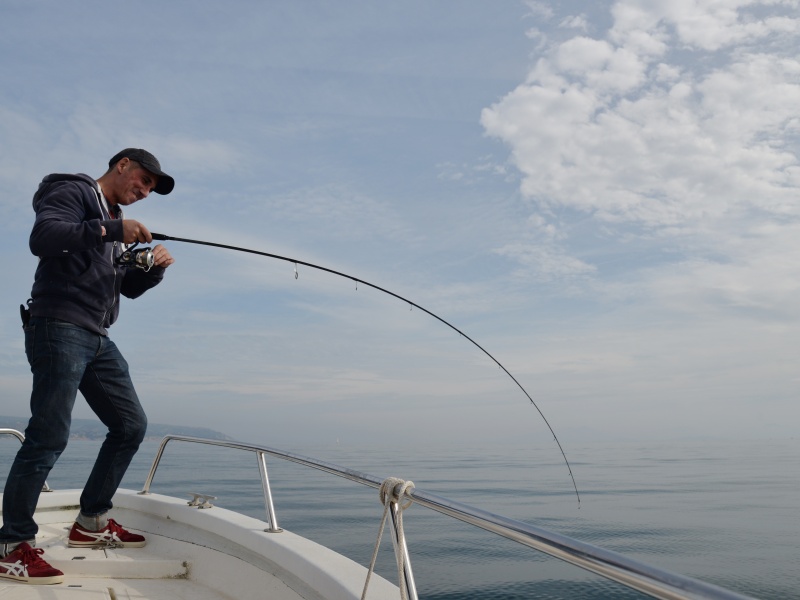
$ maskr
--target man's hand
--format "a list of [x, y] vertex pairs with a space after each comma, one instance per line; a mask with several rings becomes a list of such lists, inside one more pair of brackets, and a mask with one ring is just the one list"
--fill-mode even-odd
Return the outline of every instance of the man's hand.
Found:
[[154, 260], [154, 265], [159, 266], [165, 268], [174, 263], [174, 259], [163, 245], [159, 244], [153, 248]]
[[141, 223], [135, 220], [129, 219], [123, 219], [123, 242], [126, 244], [131, 244], [135, 242], [150, 243], [152, 240], [152, 236], [149, 230]]

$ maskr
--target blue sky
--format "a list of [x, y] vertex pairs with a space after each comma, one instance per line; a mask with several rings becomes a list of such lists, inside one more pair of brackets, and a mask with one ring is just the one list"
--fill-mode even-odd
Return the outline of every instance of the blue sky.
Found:
[[[28, 297], [36, 262], [26, 246], [33, 215], [29, 201], [42, 176], [55, 171], [101, 175], [109, 157], [126, 146], [147, 147], [177, 181], [168, 197], [151, 196], [126, 212], [156, 232], [282, 254], [348, 273], [409, 298], [458, 326], [500, 360], [532, 394], [567, 450], [596, 439], [781, 438], [794, 436], [800, 416], [798, 365], [800, 251], [800, 81], [798, 1], [762, 1], [474, 2], [153, 2], [119, 4], [8, 0], [0, 7], [0, 220], [4, 281], [0, 294], [0, 414], [24, 415], [31, 382], [16, 307]], [[545, 426], [520, 390], [479, 349], [419, 310], [346, 279], [290, 264], [223, 250], [169, 243], [176, 261], [162, 285], [135, 301], [125, 301], [111, 336], [124, 351], [151, 421], [213, 427], [241, 439], [276, 445], [340, 439], [402, 444], [437, 438], [453, 442], [515, 440], [555, 450]], [[80, 400], [75, 416], [91, 414]]]

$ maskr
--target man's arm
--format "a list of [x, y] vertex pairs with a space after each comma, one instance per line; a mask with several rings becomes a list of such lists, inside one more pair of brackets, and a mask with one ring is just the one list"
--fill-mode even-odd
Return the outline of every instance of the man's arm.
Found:
[[102, 240], [101, 233], [102, 223], [99, 218], [86, 220], [88, 209], [87, 203], [93, 200], [88, 194], [92, 192], [89, 187], [81, 183], [69, 181], [57, 184], [38, 201], [36, 217], [29, 241], [30, 251], [37, 256], [58, 256], [66, 252], [82, 251], [97, 246]]

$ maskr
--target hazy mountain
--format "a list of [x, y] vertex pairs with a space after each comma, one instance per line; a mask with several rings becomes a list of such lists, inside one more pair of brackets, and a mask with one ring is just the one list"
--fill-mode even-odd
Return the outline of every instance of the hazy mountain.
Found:
[[[231, 440], [232, 438], [220, 432], [211, 429], [176, 425], [149, 423], [147, 430], [147, 439], [161, 438], [168, 434], [183, 435], [221, 440]], [[89, 419], [73, 419], [71, 429], [71, 439], [104, 439], [107, 429], [100, 421]], [[0, 415], [0, 428], [11, 428], [23, 432], [27, 425], [28, 418], [5, 416]]]

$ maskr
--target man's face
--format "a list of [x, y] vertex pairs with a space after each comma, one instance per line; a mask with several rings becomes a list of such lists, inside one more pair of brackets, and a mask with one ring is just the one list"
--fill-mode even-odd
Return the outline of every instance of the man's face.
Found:
[[151, 173], [136, 163], [124, 157], [116, 166], [118, 176], [115, 179], [115, 184], [114, 197], [108, 199], [116, 204], [125, 206], [130, 205], [146, 197], [152, 192], [156, 185], [159, 177]]

